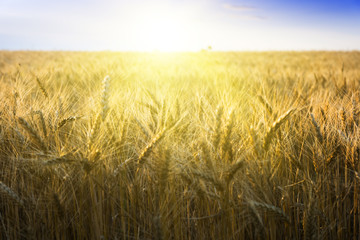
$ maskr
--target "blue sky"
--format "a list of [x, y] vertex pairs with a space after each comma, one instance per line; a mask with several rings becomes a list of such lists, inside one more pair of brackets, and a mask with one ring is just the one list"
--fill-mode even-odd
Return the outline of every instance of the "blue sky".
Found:
[[140, 51], [162, 50], [167, 51], [197, 51], [210, 45], [216, 50], [335, 50], [360, 50], [360, 0], [332, 0], [328, 1], [320, 0], [287, 1], [283, 0], [254, 0], [250, 1], [218, 0], [133, 0], [129, 1], [119, 0], [64, 0], [60, 1], [48, 0], [0, 0], [0, 49], [19, 50], [91, 50]]

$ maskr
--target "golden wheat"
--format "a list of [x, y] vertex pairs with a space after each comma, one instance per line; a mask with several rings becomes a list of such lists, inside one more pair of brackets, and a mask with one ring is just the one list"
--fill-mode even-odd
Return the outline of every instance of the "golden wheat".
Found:
[[[360, 53], [356, 52], [279, 52], [257, 53], [223, 53], [219, 52], [155, 54], [146, 53], [12, 52], [0, 52], [0, 80], [2, 103], [0, 107], [0, 239], [240, 239], [358, 239], [360, 232], [359, 188], [360, 184], [358, 112]], [[28, 79], [28, 73], [45, 77]], [[105, 77], [105, 73], [111, 73], [111, 78]]]

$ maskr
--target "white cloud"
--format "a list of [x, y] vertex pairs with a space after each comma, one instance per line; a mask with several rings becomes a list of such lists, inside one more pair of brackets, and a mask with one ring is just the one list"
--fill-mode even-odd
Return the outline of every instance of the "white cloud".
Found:
[[235, 10], [240, 11], [252, 11], [257, 10], [257, 8], [252, 6], [246, 5], [239, 5], [227, 4], [223, 4], [223, 7], [227, 9]]
[[230, 14], [238, 19], [247, 20], [264, 20], [268, 18], [259, 14], [258, 13], [260, 9], [256, 7], [248, 5], [237, 5], [226, 3], [228, 4], [223, 4], [223, 8], [228, 9], [226, 10], [231, 10], [231, 12]]

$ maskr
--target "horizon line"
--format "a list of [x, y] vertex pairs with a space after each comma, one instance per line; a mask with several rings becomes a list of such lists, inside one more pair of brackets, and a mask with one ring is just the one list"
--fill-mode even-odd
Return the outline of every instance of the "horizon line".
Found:
[[112, 50], [108, 49], [100, 50], [82, 50], [60, 49], [51, 49], [53, 50], [45, 49], [1, 49], [0, 47], [0, 52], [85, 52], [102, 52], [125, 53], [165, 53], [163, 54], [170, 53], [188, 53], [211, 52], [216, 52], [220, 53], [233, 52], [360, 52], [360, 48], [356, 49], [262, 49], [258, 50], [252, 49], [245, 50], [245, 49], [224, 50], [218, 49], [220, 50], [213, 50], [215, 49], [210, 50], [206, 49], [195, 50], [173, 51], [168, 51], [154, 50], [150, 51], [132, 50]]

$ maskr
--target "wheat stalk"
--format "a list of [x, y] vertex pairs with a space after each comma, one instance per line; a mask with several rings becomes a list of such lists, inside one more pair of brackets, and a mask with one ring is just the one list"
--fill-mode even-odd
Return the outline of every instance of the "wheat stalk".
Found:
[[149, 132], [143, 124], [135, 117], [134, 118], [134, 119], [137, 124], [142, 132], [146, 137], [146, 138], [150, 138], [150, 134]]
[[215, 172], [215, 167], [214, 169], [213, 161], [211, 155], [210, 149], [208, 148], [206, 143], [204, 142], [202, 142], [200, 147], [203, 154], [203, 156], [202, 158], [204, 161], [208, 170], [213, 173]]
[[153, 224], [155, 228], [155, 234], [156, 238], [154, 239], [160, 240], [164, 239], [163, 237], [162, 224], [161, 217], [162, 216], [158, 215], [153, 218]]
[[326, 107], [325, 109], [321, 107], [320, 110], [323, 120], [323, 121], [325, 124], [327, 120], [326, 111]]
[[153, 117], [153, 115], [155, 116], [159, 114], [159, 112], [157, 108], [152, 105], [148, 103], [141, 102], [139, 103], [149, 109], [150, 112]]
[[317, 223], [316, 219], [316, 215], [314, 203], [314, 200], [312, 199], [309, 204], [307, 210], [304, 214], [305, 214], [304, 221], [304, 239], [309, 240], [314, 240], [318, 239]]
[[120, 147], [124, 145], [126, 141], [127, 133], [128, 129], [128, 125], [127, 124], [123, 124], [122, 129], [120, 140], [118, 144], [119, 147], [120, 145]]
[[154, 94], [152, 94], [149, 90], [145, 90], [148, 95], [149, 97], [150, 95], [151, 100], [155, 103], [158, 109], [160, 109], [161, 105], [161, 104], [157, 99]]
[[63, 219], [65, 215], [65, 210], [59, 198], [58, 194], [54, 193], [53, 196], [53, 201], [60, 219]]
[[165, 153], [161, 161], [160, 160], [160, 165], [158, 166], [159, 170], [159, 196], [164, 196], [167, 183], [167, 182], [169, 178], [170, 169], [171, 159], [171, 154], [170, 149], [166, 149], [165, 152]]
[[63, 112], [63, 105], [61, 97], [59, 95], [58, 100], [58, 110], [56, 112], [56, 121], [58, 121], [59, 117], [62, 116]]
[[206, 191], [206, 189], [203, 183], [198, 180], [198, 178], [191, 178], [187, 173], [181, 172], [179, 175], [188, 185], [194, 188], [196, 193], [200, 198], [204, 199], [207, 197], [211, 197], [214, 199], [218, 199], [220, 198], [216, 195], [210, 192]]
[[232, 162], [234, 157], [233, 154], [231, 140], [230, 142], [232, 131], [234, 126], [234, 122], [235, 116], [234, 111], [230, 111], [227, 118], [227, 123], [224, 137], [222, 147], [222, 158], [225, 159], [227, 154], [230, 162]]
[[176, 99], [175, 108], [176, 109], [175, 114], [175, 119], [180, 119], [181, 117], [181, 107], [179, 101], [179, 99]]
[[259, 149], [260, 147], [258, 146], [261, 146], [261, 142], [259, 140], [258, 135], [253, 125], [251, 125], [249, 129], [249, 132], [251, 140], [252, 145], [256, 155], [258, 156], [260, 151]]

